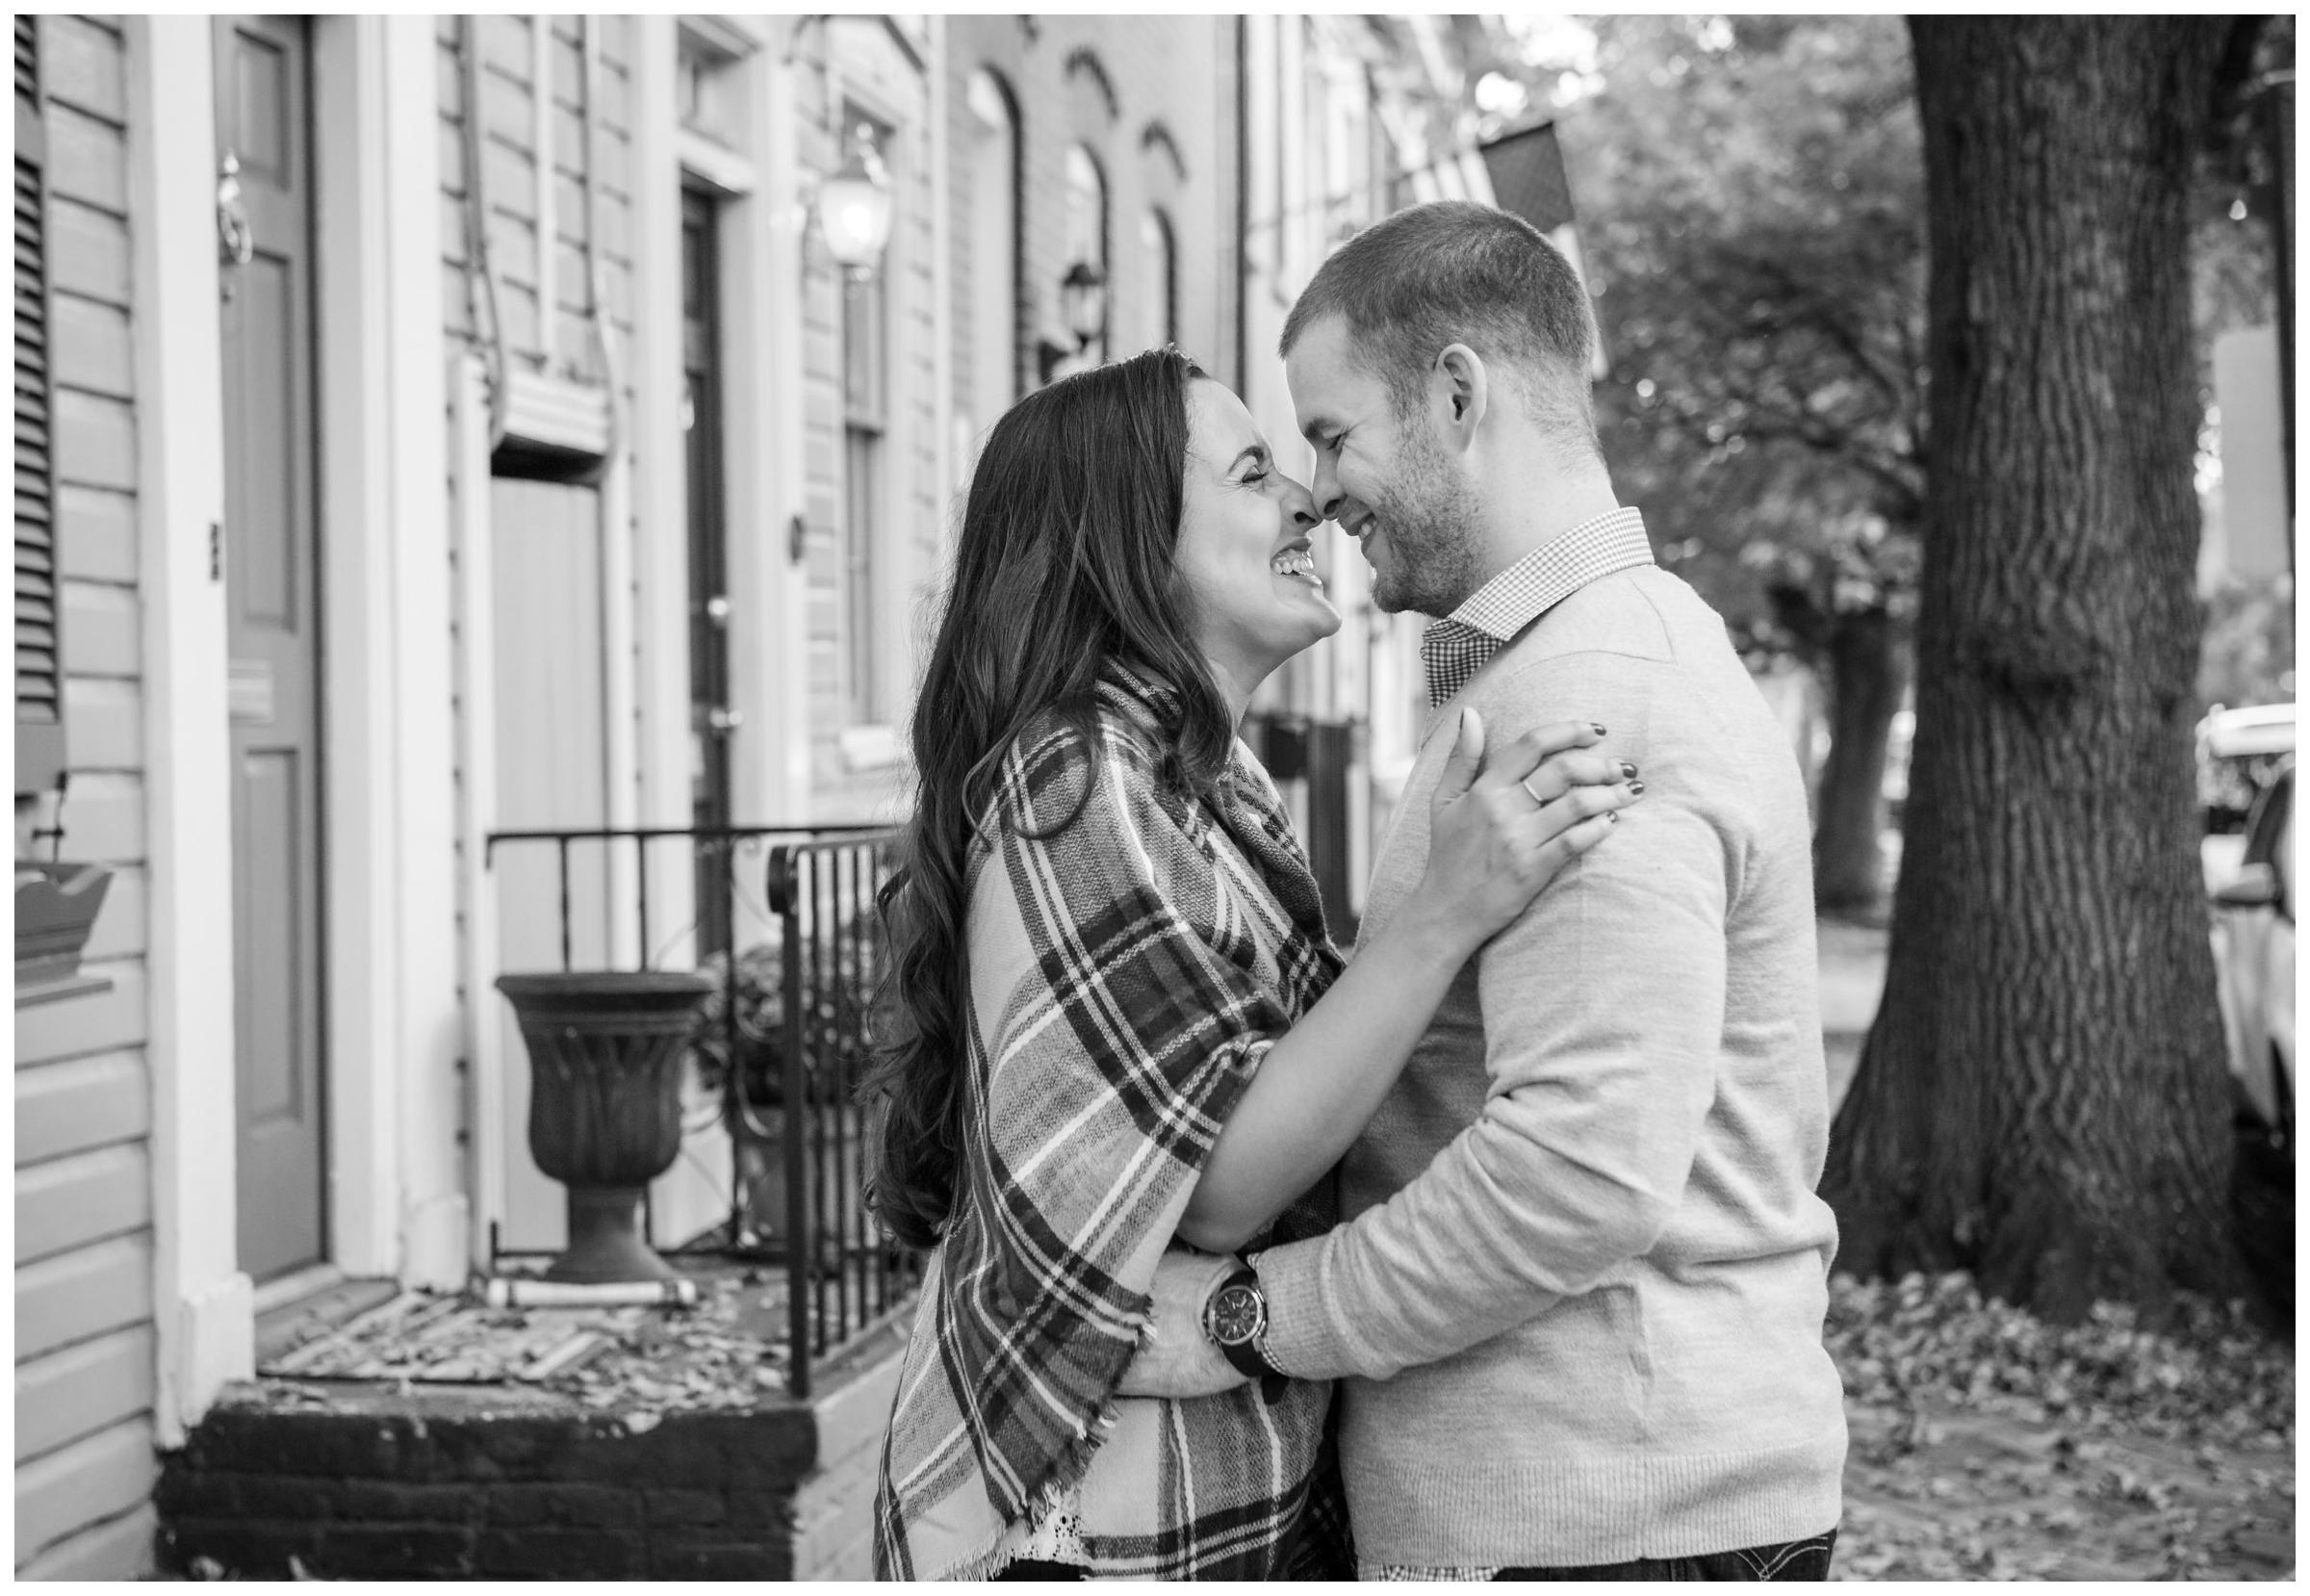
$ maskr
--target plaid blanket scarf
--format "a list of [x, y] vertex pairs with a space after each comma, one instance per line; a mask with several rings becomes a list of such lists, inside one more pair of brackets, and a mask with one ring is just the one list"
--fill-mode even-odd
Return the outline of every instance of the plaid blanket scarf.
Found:
[[[1266, 1578], [1280, 1572], [1317, 1469], [1330, 1387], [1298, 1381], [1271, 1407], [1250, 1387], [1194, 1402], [1118, 1399], [1115, 1391], [1149, 1323], [1152, 1274], [1226, 1116], [1274, 1041], [1324, 991], [1340, 968], [1308, 866], [1271, 783], [1242, 744], [1208, 803], [1161, 791], [1155, 771], [1176, 697], [1138, 676], [1118, 672], [1099, 688], [1095, 743], [1051, 720], [1013, 747], [970, 862], [967, 1114], [955, 1210], [931, 1259], [882, 1457], [876, 1514], [877, 1572], [885, 1579], [983, 1578], [1003, 1560], [1005, 1535], [1072, 1491], [1083, 1544], [1097, 1575], [1152, 1578]], [[1280, 1217], [1261, 1246], [1319, 1233], [1333, 1220], [1328, 1180]], [[1312, 1512], [1330, 1518], [1327, 1490]]]

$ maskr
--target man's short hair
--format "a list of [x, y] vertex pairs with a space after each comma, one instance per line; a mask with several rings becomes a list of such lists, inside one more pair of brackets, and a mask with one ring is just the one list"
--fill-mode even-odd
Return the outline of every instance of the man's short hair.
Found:
[[1444, 200], [1399, 211], [1350, 238], [1324, 261], [1285, 320], [1279, 352], [1286, 358], [1308, 326], [1328, 315], [1343, 316], [1358, 359], [1386, 384], [1399, 417], [1420, 403], [1435, 355], [1451, 343], [1465, 343], [1506, 377], [1543, 431], [1598, 450], [1587, 384], [1597, 340], [1588, 296], [1568, 259], [1535, 226], [1505, 212], [1471, 201]]

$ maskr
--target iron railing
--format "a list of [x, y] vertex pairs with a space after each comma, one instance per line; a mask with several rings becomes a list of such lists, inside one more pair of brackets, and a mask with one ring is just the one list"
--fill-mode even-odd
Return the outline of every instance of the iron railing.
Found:
[[[920, 1275], [920, 1257], [883, 1231], [865, 1206], [867, 1135], [856, 1090], [866, 1063], [868, 1019], [886, 957], [875, 894], [890, 871], [895, 833], [858, 826], [668, 828], [508, 831], [485, 838], [485, 860], [502, 844], [554, 847], [561, 968], [572, 969], [576, 947], [573, 847], [634, 848], [637, 887], [632, 912], [642, 967], [653, 967], [660, 956], [651, 939], [652, 844], [690, 843], [689, 881], [722, 883], [724, 902], [698, 905], [688, 933], [700, 963], [720, 965], [718, 1071], [724, 1115], [734, 1143], [729, 1217], [677, 1253], [718, 1255], [784, 1267], [788, 1289], [788, 1390], [799, 1399], [810, 1392], [812, 1365], [876, 1328], [905, 1307]], [[778, 970], [776, 1020], [760, 996], [757, 965], [774, 946]], [[763, 883], [753, 940], [747, 939], [740, 884], [752, 878]], [[543, 1253], [500, 1247], [492, 1224], [490, 1262]], [[732, 947], [706, 947], [724, 926]], [[756, 1076], [764, 1057], [775, 1058], [774, 1072]]]
[[809, 1363], [886, 1322], [910, 1300], [920, 1274], [920, 1257], [884, 1231], [866, 1205], [868, 1138], [858, 1092], [867, 1061], [867, 1021], [887, 951], [874, 897], [893, 867], [891, 833], [782, 844], [770, 852], [767, 898], [782, 926], [786, 1205], [795, 1232], [808, 1244], [790, 1250], [789, 1329], [796, 1396], [808, 1396]]

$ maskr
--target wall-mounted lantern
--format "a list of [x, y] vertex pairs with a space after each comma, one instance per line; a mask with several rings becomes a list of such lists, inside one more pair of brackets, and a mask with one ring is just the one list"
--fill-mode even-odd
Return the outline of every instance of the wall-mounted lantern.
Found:
[[854, 135], [850, 154], [842, 167], [819, 185], [815, 207], [820, 230], [834, 260], [854, 274], [869, 274], [879, 268], [892, 229], [893, 204], [889, 176], [869, 126], [860, 122]]
[[1075, 344], [1072, 348], [1044, 337], [1039, 346], [1040, 381], [1048, 385], [1062, 362], [1078, 356], [1104, 333], [1107, 314], [1107, 283], [1103, 271], [1091, 263], [1076, 260], [1060, 281], [1062, 318]]

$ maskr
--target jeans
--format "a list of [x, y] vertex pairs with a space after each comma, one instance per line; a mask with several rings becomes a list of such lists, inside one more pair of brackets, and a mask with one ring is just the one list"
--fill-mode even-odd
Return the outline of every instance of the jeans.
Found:
[[993, 1582], [1089, 1581], [1089, 1570], [1080, 1566], [1032, 1559], [1016, 1559], [989, 1577]]
[[1832, 1530], [1822, 1534], [1788, 1543], [1673, 1558], [1643, 1558], [1624, 1563], [1572, 1567], [1505, 1567], [1493, 1576], [1496, 1581], [1600, 1580], [1604, 1581], [1827, 1581], [1837, 1531]]

